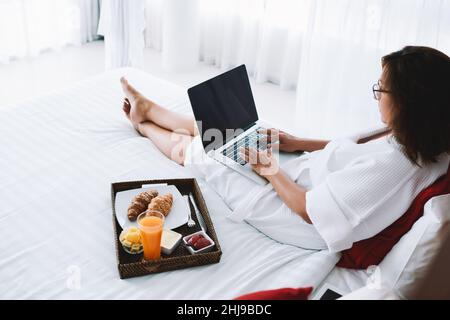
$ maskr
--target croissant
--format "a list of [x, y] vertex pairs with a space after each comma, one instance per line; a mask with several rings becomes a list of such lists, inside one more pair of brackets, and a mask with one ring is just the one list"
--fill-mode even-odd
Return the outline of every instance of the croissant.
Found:
[[171, 193], [169, 193], [164, 195], [153, 198], [148, 206], [149, 211], [150, 210], [155, 210], [160, 212], [166, 216], [169, 214], [173, 203], [173, 197]]
[[141, 193], [134, 197], [132, 201], [130, 206], [128, 208], [128, 219], [131, 221], [135, 221], [140, 213], [141, 213], [146, 210], [146, 209], [149, 204], [154, 198], [158, 196], [158, 192], [155, 190], [150, 190]]

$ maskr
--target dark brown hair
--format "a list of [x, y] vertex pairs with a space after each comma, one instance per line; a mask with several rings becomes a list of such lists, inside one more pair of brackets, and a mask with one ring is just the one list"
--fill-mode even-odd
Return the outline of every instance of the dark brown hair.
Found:
[[393, 102], [392, 119], [390, 125], [394, 136], [404, 148], [404, 152], [411, 161], [417, 165], [435, 162], [440, 154], [450, 152], [450, 58], [445, 54], [432, 48], [408, 46], [401, 50], [388, 55], [382, 58], [382, 63], [384, 71], [384, 89], [388, 90]]

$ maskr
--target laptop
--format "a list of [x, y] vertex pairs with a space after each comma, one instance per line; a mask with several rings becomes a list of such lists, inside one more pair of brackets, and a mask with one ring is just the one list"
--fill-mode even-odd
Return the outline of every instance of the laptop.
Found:
[[[266, 185], [268, 181], [254, 172], [249, 164], [242, 159], [239, 154], [241, 147], [248, 147], [266, 151], [268, 145], [263, 141], [266, 135], [258, 133], [258, 129], [270, 128], [274, 126], [259, 119], [247, 72], [245, 65], [241, 65], [209, 80], [188, 89], [188, 94], [201, 138], [205, 152], [208, 156], [234, 170], [261, 185]], [[274, 153], [281, 165], [299, 154]]]

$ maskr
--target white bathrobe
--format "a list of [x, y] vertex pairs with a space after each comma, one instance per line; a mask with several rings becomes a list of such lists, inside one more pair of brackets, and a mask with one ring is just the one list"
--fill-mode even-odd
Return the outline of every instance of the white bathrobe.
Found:
[[333, 252], [341, 251], [352, 247], [353, 243], [374, 236], [402, 216], [418, 193], [448, 171], [449, 155], [442, 155], [437, 163], [421, 167], [416, 166], [407, 159], [400, 144], [391, 135], [363, 144], [356, 144], [356, 138], [340, 139], [331, 142], [322, 150], [306, 154], [288, 162], [282, 168], [295, 182], [306, 189], [306, 210], [313, 224], [308, 224], [298, 215], [288, 208], [278, 196], [271, 184], [261, 186], [205, 155], [200, 138], [196, 137], [187, 151], [185, 165], [193, 170], [196, 175], [205, 179], [225, 201], [233, 211], [229, 218], [237, 222], [245, 221], [276, 241], [308, 249], [328, 249]]

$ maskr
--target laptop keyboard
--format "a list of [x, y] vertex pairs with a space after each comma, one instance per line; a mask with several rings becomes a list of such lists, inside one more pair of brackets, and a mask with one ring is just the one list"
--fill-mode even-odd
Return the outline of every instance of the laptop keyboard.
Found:
[[257, 128], [252, 132], [248, 135], [237, 141], [222, 151], [222, 154], [227, 157], [234, 161], [243, 166], [247, 164], [240, 156], [238, 151], [242, 148], [253, 148], [261, 151], [267, 149], [267, 143], [263, 141], [258, 141], [266, 136], [263, 134], [259, 134], [257, 131], [262, 128]]

